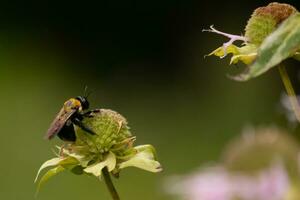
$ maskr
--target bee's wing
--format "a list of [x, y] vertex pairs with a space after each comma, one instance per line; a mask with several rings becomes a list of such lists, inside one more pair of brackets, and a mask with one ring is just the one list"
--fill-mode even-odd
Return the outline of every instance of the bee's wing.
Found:
[[45, 136], [46, 139], [52, 139], [63, 127], [67, 121], [76, 111], [76, 109], [71, 109], [68, 111], [67, 111], [63, 108], [62, 108], [55, 118], [53, 122], [51, 124]]

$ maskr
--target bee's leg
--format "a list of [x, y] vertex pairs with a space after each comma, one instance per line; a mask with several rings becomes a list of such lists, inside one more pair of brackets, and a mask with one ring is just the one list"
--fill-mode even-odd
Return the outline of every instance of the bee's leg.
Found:
[[95, 113], [98, 113], [102, 111], [99, 109], [93, 109], [95, 110], [91, 110], [86, 112], [82, 114], [82, 116], [91, 118], [92, 117], [93, 117]]
[[72, 118], [72, 122], [76, 125], [78, 126], [83, 130], [93, 135], [95, 135], [95, 132], [81, 122], [78, 118], [74, 118], [73, 120]]
[[64, 151], [65, 147], [66, 147], [66, 143], [63, 143], [60, 149], [59, 154], [60, 157], [64, 157], [64, 153], [63, 155]]

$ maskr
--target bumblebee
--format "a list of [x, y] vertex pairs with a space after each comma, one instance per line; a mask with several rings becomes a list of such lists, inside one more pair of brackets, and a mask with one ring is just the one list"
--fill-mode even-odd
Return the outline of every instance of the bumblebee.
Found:
[[73, 125], [76, 125], [85, 131], [90, 134], [95, 135], [95, 133], [88, 127], [82, 123], [82, 120], [85, 113], [83, 112], [89, 108], [89, 103], [86, 97], [78, 96], [76, 98], [72, 98], [66, 101], [61, 109], [51, 124], [46, 134], [45, 138], [50, 140], [51, 139], [55, 136], [57, 135], [60, 139], [64, 141], [68, 141], [72, 142], [76, 141], [76, 137], [74, 127]]

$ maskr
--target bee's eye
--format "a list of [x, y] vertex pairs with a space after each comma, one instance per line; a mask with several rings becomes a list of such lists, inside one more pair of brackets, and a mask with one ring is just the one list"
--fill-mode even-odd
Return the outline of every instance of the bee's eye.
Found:
[[89, 108], [89, 103], [85, 97], [79, 96], [75, 98], [81, 102], [82, 109], [84, 110]]

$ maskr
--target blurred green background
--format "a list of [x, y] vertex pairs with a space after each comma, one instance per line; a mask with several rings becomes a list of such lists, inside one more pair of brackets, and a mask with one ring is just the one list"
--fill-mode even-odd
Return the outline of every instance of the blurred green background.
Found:
[[[13, 200], [26, 199], [34, 199], [36, 185], [32, 184], [40, 164], [53, 156], [51, 149], [60, 142], [58, 138], [50, 142], [42, 139], [45, 132], [66, 99], [83, 94], [85, 84], [94, 92], [89, 98], [92, 108], [108, 108], [118, 111], [127, 118], [133, 134], [137, 136], [137, 144], [151, 143], [157, 148], [159, 159], [165, 169], [162, 173], [154, 174], [133, 168], [124, 170], [120, 179], [115, 182], [122, 199], [139, 200], [166, 200], [172, 198], [164, 194], [163, 180], [170, 175], [187, 173], [197, 168], [204, 163], [217, 160], [225, 144], [241, 132], [245, 125], [265, 125], [276, 123], [291, 130], [279, 109], [283, 88], [276, 68], [260, 77], [245, 83], [235, 82], [227, 78], [226, 74], [234, 72], [236, 67], [227, 67], [229, 61], [212, 57], [202, 58], [228, 39], [213, 34], [202, 33], [202, 29], [214, 24], [216, 28], [226, 32], [238, 34], [242, 33], [247, 20], [256, 7], [265, 5], [272, 1], [249, 0], [237, 2], [229, 1], [218, 2], [212, 1], [180, 0], [150, 1], [116, 1], [82, 2], [37, 2], [1, 3], [0, 12], [0, 52], [1, 130], [1, 169], [0, 187], [1, 199]], [[63, 173], [48, 182], [37, 197], [41, 200], [64, 199], [111, 199], [104, 184], [93, 178]], [[297, 63], [290, 62], [289, 70], [295, 84], [299, 86]], [[292, 4], [300, 9], [300, 1], [284, 1]], [[297, 129], [291, 134], [298, 136]]]

